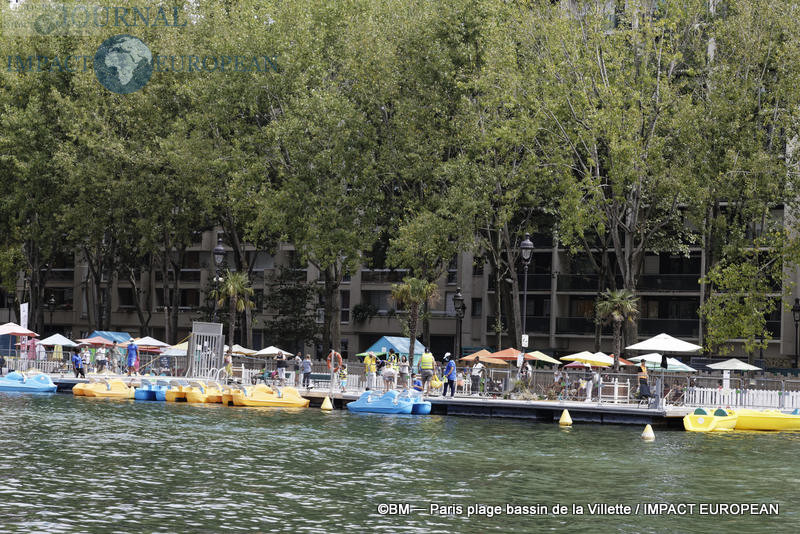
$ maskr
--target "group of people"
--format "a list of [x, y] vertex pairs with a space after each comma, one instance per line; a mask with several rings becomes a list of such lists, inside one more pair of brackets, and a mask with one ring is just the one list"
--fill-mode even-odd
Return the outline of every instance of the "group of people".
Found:
[[[293, 386], [300, 387], [302, 380], [302, 387], [310, 388], [310, 382], [312, 371], [312, 367], [311, 354], [306, 354], [304, 358], [302, 354], [303, 353], [299, 352], [292, 358], [283, 353], [276, 355], [276, 368], [272, 377], [282, 386], [286, 385], [287, 381], [286, 376], [286, 371], [291, 363], [294, 374]], [[264, 381], [267, 382], [269, 373], [265, 364], [264, 371]]]
[[372, 350], [365, 356], [364, 361], [367, 389], [378, 389], [377, 378], [379, 374], [383, 380], [383, 392], [398, 388], [411, 388], [427, 395], [431, 392], [431, 384], [433, 377], [438, 375], [440, 370], [444, 384], [443, 396], [450, 390], [451, 397], [454, 396], [457, 374], [455, 361], [451, 359], [450, 353], [446, 353], [443, 358], [445, 365], [443, 370], [430, 352], [423, 353], [414, 370], [411, 363], [406, 355], [399, 355], [391, 348], [384, 358], [379, 358]]
[[[102, 346], [95, 351], [94, 360], [95, 372], [101, 372], [107, 370], [114, 372], [127, 372], [128, 376], [138, 372], [140, 362], [138, 348], [135, 343], [129, 343], [124, 355], [115, 341], [111, 347], [108, 351]], [[75, 377], [86, 377], [85, 372], [89, 368], [91, 361], [91, 355], [87, 346], [83, 346], [79, 353], [73, 353], [70, 359]]]

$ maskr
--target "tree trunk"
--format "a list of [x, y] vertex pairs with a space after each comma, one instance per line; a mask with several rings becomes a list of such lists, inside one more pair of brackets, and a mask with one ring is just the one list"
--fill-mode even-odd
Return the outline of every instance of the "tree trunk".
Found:
[[502, 230], [503, 245], [505, 250], [508, 273], [511, 280], [509, 313], [514, 320], [508, 322], [509, 327], [508, 329], [512, 347], [516, 347], [520, 346], [522, 330], [522, 325], [520, 301], [519, 297], [520, 293], [516, 267], [516, 256], [509, 229], [507, 224], [504, 224]]
[[430, 340], [430, 327], [429, 308], [429, 304], [427, 300], [423, 304], [423, 333], [423, 344], [430, 350], [431, 343]]
[[341, 344], [340, 325], [340, 305], [339, 290], [340, 280], [337, 275], [335, 267], [330, 267], [321, 272], [324, 282], [324, 323], [325, 327], [323, 331], [323, 348], [327, 353], [332, 348], [340, 353]]
[[619, 371], [619, 362], [621, 346], [622, 322], [621, 320], [614, 319], [614, 361], [613, 366], [615, 371]]
[[417, 327], [419, 312], [419, 304], [413, 302], [409, 307], [409, 320], [408, 324], [409, 328], [409, 367], [413, 366], [415, 349]]
[[231, 352], [234, 344], [234, 337], [236, 322], [236, 301], [234, 295], [229, 298], [230, 315], [229, 319], [228, 342], [229, 349]]

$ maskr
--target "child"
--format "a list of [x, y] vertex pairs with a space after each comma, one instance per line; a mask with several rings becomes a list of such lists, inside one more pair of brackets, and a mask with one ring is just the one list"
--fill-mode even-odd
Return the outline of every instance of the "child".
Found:
[[345, 364], [342, 364], [342, 366], [339, 372], [340, 387], [342, 392], [346, 392], [347, 378], [347, 368]]
[[423, 384], [418, 375], [416, 374], [412, 374], [412, 379], [413, 389], [416, 391], [422, 392], [423, 390]]

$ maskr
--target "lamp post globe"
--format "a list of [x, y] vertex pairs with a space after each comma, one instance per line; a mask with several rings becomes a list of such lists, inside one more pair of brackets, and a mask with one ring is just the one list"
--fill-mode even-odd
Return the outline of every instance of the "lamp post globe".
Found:
[[213, 254], [215, 263], [218, 269], [222, 262], [224, 258], [226, 253], [222, 242], [222, 238], [218, 236], [218, 241], [216, 245], [213, 250]]

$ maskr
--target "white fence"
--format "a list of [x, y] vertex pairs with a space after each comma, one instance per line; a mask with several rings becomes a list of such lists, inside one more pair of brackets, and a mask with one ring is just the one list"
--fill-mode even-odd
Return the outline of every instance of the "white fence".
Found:
[[755, 389], [740, 389], [706, 388], [693, 387], [687, 389], [685, 397], [685, 404], [692, 406], [732, 407], [773, 408], [787, 410], [800, 408], [800, 391], [761, 390]]

